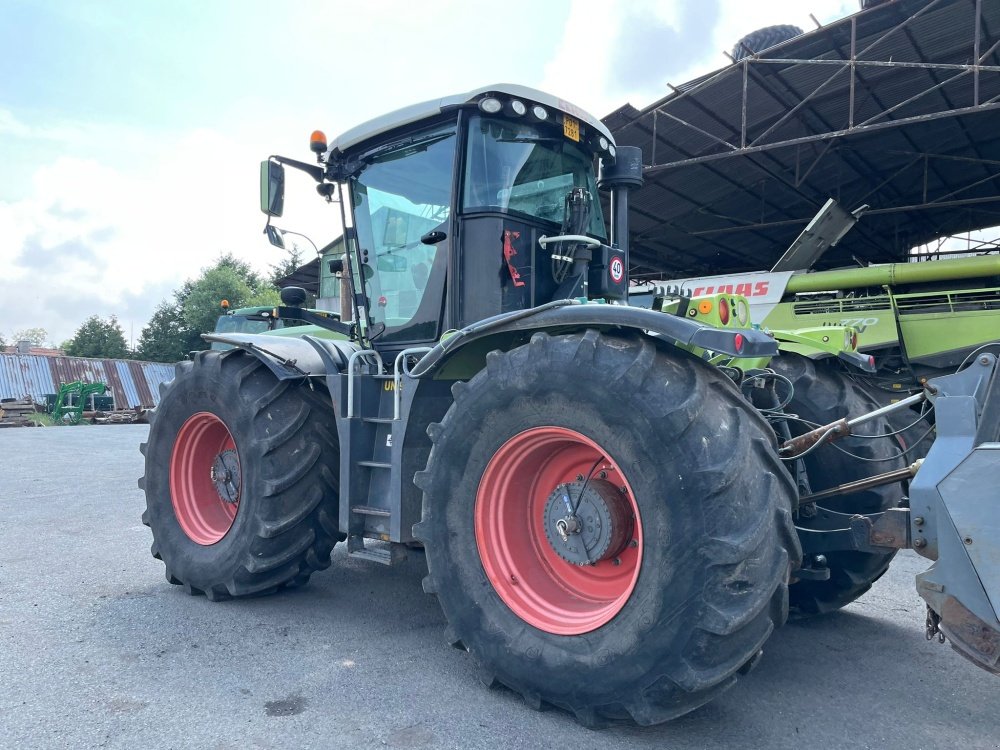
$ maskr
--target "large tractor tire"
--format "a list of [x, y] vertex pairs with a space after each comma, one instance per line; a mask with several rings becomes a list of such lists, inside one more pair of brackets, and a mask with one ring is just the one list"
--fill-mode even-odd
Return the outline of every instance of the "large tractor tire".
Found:
[[732, 54], [734, 61], [738, 62], [746, 57], [763, 51], [803, 34], [803, 30], [799, 27], [792, 25], [775, 25], [762, 28], [748, 34], [739, 40], [733, 47]]
[[643, 726], [666, 721], [702, 705], [726, 689], [756, 662], [766, 639], [787, 617], [787, 582], [801, 555], [790, 512], [794, 488], [776, 457], [774, 435], [724, 375], [685, 353], [639, 338], [614, 337], [592, 331], [562, 336], [534, 335], [528, 345], [487, 355], [487, 367], [466, 383], [453, 386], [455, 402], [442, 421], [428, 429], [434, 444], [425, 470], [415, 477], [424, 494], [423, 519], [414, 532], [425, 544], [429, 573], [423, 588], [437, 595], [449, 623], [447, 640], [473, 654], [486, 684], [502, 683], [522, 695], [532, 708], [550, 704], [570, 711], [587, 727], [629, 717]]
[[340, 538], [337, 517], [339, 453], [331, 406], [323, 388], [278, 379], [259, 360], [240, 351], [222, 352], [208, 351], [176, 366], [175, 378], [162, 389], [161, 400], [152, 417], [148, 442], [140, 448], [145, 455], [145, 473], [138, 485], [145, 490], [147, 507], [141, 519], [153, 532], [152, 555], [165, 563], [167, 581], [213, 600], [272, 592], [283, 586], [303, 584], [314, 571], [329, 567], [332, 547]]
[[[795, 395], [785, 411], [817, 424], [827, 424], [843, 417], [855, 417], [878, 408], [879, 404], [854, 381], [832, 367], [797, 354], [783, 354], [771, 363], [773, 369], [791, 380]], [[790, 601], [793, 612], [799, 615], [815, 615], [838, 609], [860, 597], [887, 569], [896, 552], [874, 553], [847, 551], [826, 553], [831, 578], [821, 581], [798, 581], [790, 587]], [[906, 466], [908, 461], [900, 455], [900, 445], [895, 438], [869, 439], [851, 437], [821, 447], [804, 458], [811, 490], [815, 492]], [[825, 499], [818, 505], [841, 513], [876, 513], [899, 505], [903, 497], [903, 486], [897, 483]], [[858, 431], [865, 435], [887, 434], [894, 430], [885, 417], [860, 426]], [[820, 528], [818, 519], [801, 511], [796, 523], [805, 528]], [[812, 428], [793, 421], [790, 425], [793, 435], [801, 434]], [[847, 451], [866, 460], [859, 460], [841, 451]]]

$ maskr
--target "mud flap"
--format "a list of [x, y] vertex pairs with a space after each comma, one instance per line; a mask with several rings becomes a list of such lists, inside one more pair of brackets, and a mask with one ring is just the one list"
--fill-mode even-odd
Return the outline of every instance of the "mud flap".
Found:
[[1000, 404], [1000, 383], [995, 355], [980, 355], [972, 365], [958, 374], [933, 380], [938, 435], [922, 467], [910, 486], [911, 526], [914, 550], [936, 562], [930, 569], [916, 577], [917, 590], [928, 604], [928, 639], [940, 632], [948, 638], [956, 651], [985, 670], [1000, 675], [1000, 423], [996, 413]]

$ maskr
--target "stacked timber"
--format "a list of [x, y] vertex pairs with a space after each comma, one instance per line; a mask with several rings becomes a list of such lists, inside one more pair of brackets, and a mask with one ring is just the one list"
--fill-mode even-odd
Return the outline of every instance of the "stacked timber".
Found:
[[30, 398], [24, 398], [22, 399], [6, 399], [0, 400], [0, 428], [30, 426], [34, 426], [35, 422], [27, 416], [36, 413], [36, 406]]

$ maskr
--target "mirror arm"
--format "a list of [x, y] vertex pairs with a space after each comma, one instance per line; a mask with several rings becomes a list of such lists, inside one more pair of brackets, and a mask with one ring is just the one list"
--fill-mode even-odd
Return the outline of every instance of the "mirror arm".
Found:
[[316, 326], [345, 335], [352, 339], [353, 336], [353, 326], [329, 315], [314, 312], [303, 308], [287, 307], [277, 307], [275, 310], [277, 319], [297, 319]]
[[323, 166], [310, 164], [280, 156], [272, 155], [270, 159], [284, 165], [298, 169], [307, 173], [318, 182], [323, 181], [325, 171]]

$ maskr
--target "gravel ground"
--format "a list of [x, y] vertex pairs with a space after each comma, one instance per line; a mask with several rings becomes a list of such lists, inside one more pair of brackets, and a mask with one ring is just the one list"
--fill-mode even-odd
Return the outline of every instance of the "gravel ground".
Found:
[[1000, 682], [923, 636], [924, 607], [913, 588], [913, 575], [927, 563], [907, 552], [862, 600], [833, 615], [788, 625], [772, 637], [759, 668], [715, 702], [671, 724], [651, 728], [617, 727], [597, 732], [582, 729], [563, 711], [532, 712], [510, 691], [486, 689], [477, 681], [470, 658], [444, 644], [442, 613], [420, 587], [424, 564], [419, 552], [395, 570], [347, 559], [338, 547], [333, 564], [303, 589], [257, 599], [217, 603], [187, 595], [164, 580], [162, 564], [149, 556], [150, 533], [138, 520], [145, 501], [135, 482], [143, 468], [137, 446], [148, 430], [144, 425], [0, 430], [0, 747], [298, 748], [367, 747], [424, 748], [728, 748], [1000, 748]]

